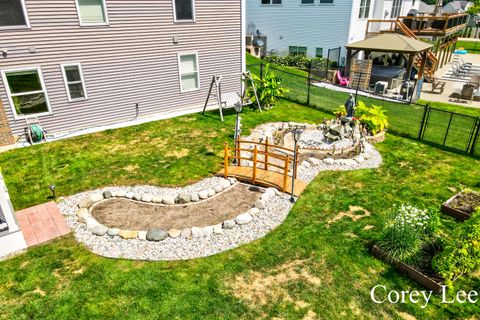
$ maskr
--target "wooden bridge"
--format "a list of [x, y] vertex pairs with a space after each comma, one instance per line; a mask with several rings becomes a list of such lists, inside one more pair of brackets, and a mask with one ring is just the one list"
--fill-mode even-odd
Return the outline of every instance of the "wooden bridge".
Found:
[[[274, 187], [286, 193], [292, 193], [292, 179], [294, 179], [294, 186], [293, 195], [298, 196], [303, 192], [307, 185], [304, 181], [296, 179], [298, 160], [294, 163], [294, 150], [270, 144], [267, 139], [265, 143], [249, 141], [237, 140], [235, 148], [231, 148], [225, 141], [224, 148], [224, 170], [220, 173], [225, 177], [234, 177], [241, 181], [267, 187]], [[247, 148], [242, 148], [242, 144], [254, 145], [253, 149]], [[236, 164], [229, 164], [232, 158]], [[252, 165], [247, 165], [246, 161], [252, 162]], [[245, 156], [245, 153], [252, 155], [249, 157]], [[288, 174], [290, 170], [293, 174]]]

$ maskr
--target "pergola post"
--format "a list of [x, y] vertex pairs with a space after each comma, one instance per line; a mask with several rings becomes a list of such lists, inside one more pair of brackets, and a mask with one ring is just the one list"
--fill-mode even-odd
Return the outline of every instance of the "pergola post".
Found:
[[415, 57], [415, 54], [411, 54], [410, 53], [408, 62], [407, 67], [406, 79], [409, 80], [410, 80], [410, 78], [412, 70]]
[[345, 74], [349, 74], [350, 73], [349, 70], [351, 62], [352, 56], [352, 51], [351, 49], [347, 49], [347, 53], [345, 67]]
[[422, 58], [421, 63], [418, 74], [417, 75], [417, 79], [420, 80], [423, 76], [425, 69], [427, 57], [427, 51], [425, 51], [421, 53]]

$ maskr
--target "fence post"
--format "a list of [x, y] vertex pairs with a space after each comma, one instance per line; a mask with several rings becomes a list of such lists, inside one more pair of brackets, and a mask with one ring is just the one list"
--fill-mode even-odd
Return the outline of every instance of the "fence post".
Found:
[[298, 169], [297, 171], [298, 167], [299, 159], [298, 160], [299, 151], [299, 147], [298, 144], [295, 151], [297, 155], [296, 163], [295, 161], [294, 164], [294, 177], [292, 178], [296, 179], [297, 177]]
[[268, 170], [268, 162], [269, 158], [268, 154], [269, 150], [269, 140], [267, 136], [265, 146], [265, 151], [264, 160], [265, 162], [264, 166], [265, 170], [269, 171]]
[[241, 146], [240, 139], [240, 134], [237, 138], [236, 143], [236, 150], [237, 162], [237, 166], [241, 166], [241, 155], [240, 144]]
[[260, 79], [263, 80], [263, 66], [264, 66], [262, 61], [260, 64]]
[[228, 151], [228, 144], [226, 141], [224, 144], [224, 177], [227, 178], [228, 176], [228, 166], [229, 162]]
[[282, 191], [285, 193], [287, 189], [288, 175], [289, 162], [289, 158], [287, 155], [285, 161], [284, 173], [283, 182], [283, 186]]
[[308, 73], [307, 86], [308, 84], [307, 93], [307, 100], [306, 104], [309, 105], [310, 103], [310, 96], [311, 78], [312, 60], [310, 60], [309, 65]]
[[256, 181], [257, 161], [257, 146], [254, 147], [253, 158], [253, 168], [252, 181], [254, 185]]
[[480, 117], [477, 117], [477, 120], [476, 129], [474, 129], [474, 136], [471, 147], [470, 148], [470, 154], [472, 154], [472, 156], [475, 152], [475, 148], [480, 134]]
[[422, 140], [423, 132], [425, 124], [426, 116], [429, 109], [430, 103], [427, 103], [424, 107], [424, 112], [421, 120], [420, 129], [418, 135], [418, 140]]

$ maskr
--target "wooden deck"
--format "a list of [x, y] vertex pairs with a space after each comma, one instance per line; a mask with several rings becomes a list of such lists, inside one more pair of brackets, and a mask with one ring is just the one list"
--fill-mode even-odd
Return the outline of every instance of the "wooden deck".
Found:
[[[262, 186], [267, 187], [274, 187], [283, 192], [284, 176], [282, 173], [264, 170], [259, 168], [256, 169], [256, 177], [255, 182], [252, 181], [253, 173], [253, 167], [235, 166], [228, 166], [228, 176], [237, 178], [240, 181], [251, 183]], [[295, 178], [294, 191], [294, 195], [298, 197], [304, 191], [308, 184], [301, 180]], [[287, 185], [286, 192], [290, 194], [291, 190], [292, 178], [288, 176], [287, 181]], [[224, 170], [221, 170], [218, 175], [224, 176]]]

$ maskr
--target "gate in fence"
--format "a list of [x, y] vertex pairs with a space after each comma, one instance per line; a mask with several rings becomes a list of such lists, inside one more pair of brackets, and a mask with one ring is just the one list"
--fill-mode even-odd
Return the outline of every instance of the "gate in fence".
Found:
[[480, 155], [480, 118], [439, 109], [433, 108], [428, 104], [425, 108], [419, 132], [419, 139], [456, 150], [474, 155]]

